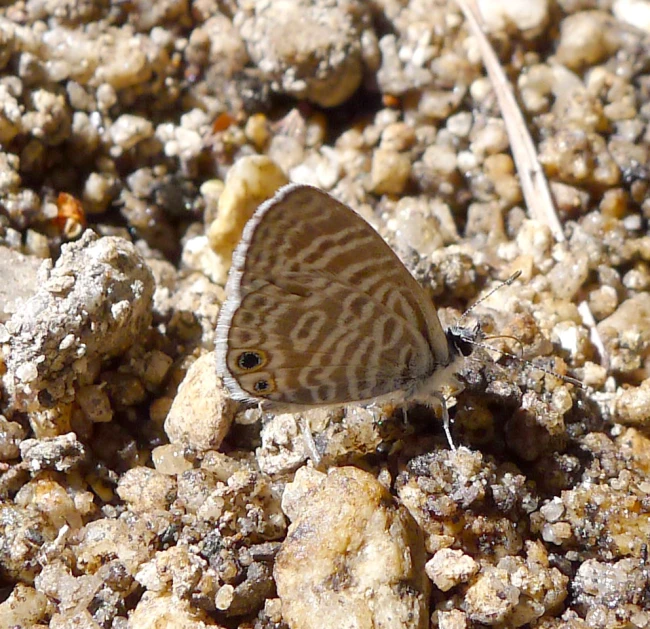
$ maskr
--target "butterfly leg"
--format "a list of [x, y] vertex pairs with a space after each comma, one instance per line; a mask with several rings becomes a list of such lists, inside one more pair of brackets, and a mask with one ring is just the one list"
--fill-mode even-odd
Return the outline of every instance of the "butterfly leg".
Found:
[[446, 436], [451, 450], [455, 451], [456, 450], [451, 433], [450, 425], [451, 421], [444, 396], [439, 392], [434, 392], [432, 395], [440, 401], [442, 411], [443, 427]]

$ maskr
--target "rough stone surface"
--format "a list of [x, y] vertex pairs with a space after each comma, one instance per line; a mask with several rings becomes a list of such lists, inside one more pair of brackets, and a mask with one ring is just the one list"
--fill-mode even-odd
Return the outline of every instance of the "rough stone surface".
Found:
[[423, 577], [424, 562], [423, 543], [411, 517], [393, 502], [385, 489], [370, 475], [355, 468], [340, 468], [323, 477], [321, 484], [306, 491], [300, 513], [296, 513], [275, 565], [275, 576], [283, 608], [283, 615], [291, 628], [358, 626], [369, 628], [375, 626], [424, 628], [428, 626], [427, 604], [428, 582]]
[[147, 328], [151, 319], [151, 299], [153, 292], [153, 279], [147, 266], [132, 245], [121, 238], [100, 238], [88, 230], [79, 241], [64, 247], [61, 257], [52, 269], [43, 273], [40, 278], [40, 288], [5, 325], [11, 336], [7, 349], [5, 361], [7, 369], [1, 380], [12, 408], [19, 410], [51, 407], [72, 400], [75, 381], [83, 375], [93, 361], [111, 358], [125, 351]]
[[[19, 309], [21, 304], [35, 293], [38, 287], [37, 272], [43, 261], [33, 256], [25, 256], [6, 247], [0, 246], [0, 268], [2, 268], [2, 282], [0, 286], [0, 325], [4, 324]], [[7, 331], [0, 331], [0, 343], [8, 340], [2, 337], [7, 335]]]
[[[275, 629], [295, 624], [298, 605], [308, 601], [307, 624], [334, 617], [340, 627], [375, 613], [375, 627], [421, 623], [442, 629], [535, 627], [541, 629], [649, 627], [647, 569], [650, 391], [649, 83], [649, 0], [478, 0], [482, 26], [511, 85], [536, 153], [550, 187], [564, 243], [524, 195], [522, 167], [478, 43], [457, 3], [440, 0], [130, 0], [26, 0], [0, 3], [0, 579], [7, 599], [0, 603], [0, 622], [56, 628], [176, 625]], [[319, 186], [358, 212], [386, 239], [435, 304], [443, 326], [480, 324], [490, 349], [475, 348], [456, 375], [465, 387], [447, 400], [456, 452], [449, 450], [434, 409], [373, 403], [303, 411], [230, 404], [215, 377], [213, 349], [232, 251], [256, 206], [289, 181]], [[461, 315], [516, 270], [521, 276]], [[347, 478], [345, 488], [322, 474], [336, 469]], [[311, 552], [288, 564], [299, 541]], [[308, 587], [324, 573], [320, 598]], [[579, 378], [585, 390], [550, 374]], [[333, 547], [307, 545], [308, 533]], [[585, 317], [586, 303], [598, 324], [594, 331]], [[365, 480], [349, 482], [352, 465]]]
[[172, 443], [189, 446], [200, 453], [211, 449], [218, 449], [230, 429], [236, 407], [235, 403], [226, 396], [216, 373], [216, 360], [213, 353], [209, 353], [196, 360], [189, 369], [173, 401], [164, 425], [165, 431]]
[[265, 74], [277, 84], [277, 89], [300, 98], [304, 98], [326, 108], [339, 105], [349, 98], [359, 86], [363, 76], [365, 59], [377, 58], [375, 35], [370, 28], [370, 14], [365, 5], [357, 0], [307, 2], [303, 0], [291, 0], [281, 3], [272, 3], [262, 0], [251, 3], [250, 15], [242, 11], [236, 18], [241, 21], [240, 31], [251, 57]]

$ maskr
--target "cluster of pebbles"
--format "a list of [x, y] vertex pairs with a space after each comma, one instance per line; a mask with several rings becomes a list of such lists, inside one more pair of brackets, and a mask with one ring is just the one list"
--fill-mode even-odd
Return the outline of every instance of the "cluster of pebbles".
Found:
[[[650, 627], [650, 294], [650, 0], [479, 0], [484, 28], [516, 93], [549, 183], [567, 241], [557, 244], [549, 226], [527, 215], [511, 145], [476, 39], [453, 0], [130, 0], [20, 0], [0, 6], [0, 626], [115, 629], [156, 627], [269, 629], [529, 627], [559, 629]], [[253, 209], [288, 180], [317, 185], [353, 207], [378, 229], [434, 298], [446, 325], [500, 280], [520, 269], [520, 279], [496, 292], [473, 312], [499, 352], [507, 351], [584, 382], [584, 389], [494, 351], [469, 362], [461, 375], [466, 389], [450, 402], [458, 450], [450, 451], [432, 411], [369, 406], [271, 415], [230, 401], [215, 371], [215, 325], [232, 252]], [[578, 304], [587, 305], [598, 325], [586, 326]]]

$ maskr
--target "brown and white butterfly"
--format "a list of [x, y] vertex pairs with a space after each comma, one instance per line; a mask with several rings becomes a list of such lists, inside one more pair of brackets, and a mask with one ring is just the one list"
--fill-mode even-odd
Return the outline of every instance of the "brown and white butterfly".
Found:
[[[245, 401], [268, 401], [290, 409], [337, 405], [374, 400], [439, 404], [441, 386], [452, 379], [463, 357], [470, 354], [478, 329], [454, 327], [444, 331], [432, 301], [380, 235], [352, 209], [315, 187], [291, 184], [281, 188], [273, 198], [261, 204], [244, 228], [242, 239], [235, 250], [226, 290], [228, 295], [219, 315], [216, 344], [218, 371], [233, 399]], [[448, 415], [442, 399], [446, 433], [451, 444]]]

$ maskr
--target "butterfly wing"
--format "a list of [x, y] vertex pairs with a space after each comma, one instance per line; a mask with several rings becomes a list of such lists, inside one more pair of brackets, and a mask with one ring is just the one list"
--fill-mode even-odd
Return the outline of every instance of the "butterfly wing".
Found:
[[418, 330], [367, 295], [322, 274], [290, 273], [283, 277], [258, 281], [256, 287], [244, 297], [231, 321], [226, 358], [227, 372], [244, 392], [246, 398], [259, 397], [282, 403], [315, 405], [332, 404], [369, 399], [401, 388], [431, 372], [433, 360], [429, 346]]
[[260, 206], [244, 230], [243, 239], [235, 251], [227, 288], [228, 297], [219, 316], [217, 331], [218, 368], [232, 396], [238, 399], [267, 399], [281, 403], [314, 405], [342, 403], [372, 398], [400, 389], [431, 373], [436, 364], [446, 364], [449, 359], [447, 341], [434, 308], [427, 295], [376, 231], [352, 210], [316, 188], [291, 184]]

